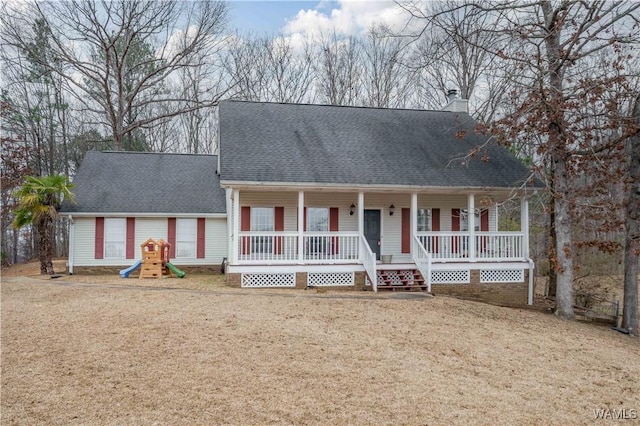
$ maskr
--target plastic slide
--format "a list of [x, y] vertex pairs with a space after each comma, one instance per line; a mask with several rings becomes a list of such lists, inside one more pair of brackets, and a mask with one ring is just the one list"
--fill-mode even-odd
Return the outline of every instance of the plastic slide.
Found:
[[179, 269], [175, 266], [169, 262], [166, 262], [165, 265], [169, 270], [179, 278], [183, 278], [186, 274], [185, 272]]
[[141, 266], [142, 262], [142, 261], [139, 260], [131, 266], [130, 267], [119, 271], [121, 278], [128, 278], [130, 273]]

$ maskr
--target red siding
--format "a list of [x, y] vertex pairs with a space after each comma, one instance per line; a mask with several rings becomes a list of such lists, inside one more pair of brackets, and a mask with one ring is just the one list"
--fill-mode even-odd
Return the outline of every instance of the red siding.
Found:
[[135, 218], [129, 216], [126, 221], [126, 259], [135, 259]]
[[[274, 231], [284, 231], [284, 207], [274, 207]], [[282, 254], [283, 247], [284, 241], [283, 237], [276, 237], [274, 244], [274, 254]]]
[[[251, 231], [251, 208], [248, 206], [242, 206], [240, 214], [240, 231]], [[249, 254], [251, 250], [250, 247], [250, 237], [243, 237], [240, 242], [241, 246], [241, 254]]]
[[95, 222], [95, 259], [104, 259], [104, 217], [96, 217]]
[[411, 253], [411, 208], [402, 208], [402, 212], [401, 214], [402, 218], [401, 227], [401, 253]]
[[[329, 209], [329, 231], [335, 232], [339, 231], [339, 208], [334, 207]], [[332, 237], [332, 254], [337, 254], [339, 251], [339, 237]]]
[[176, 218], [168, 218], [168, 241], [171, 246], [169, 256], [171, 259], [175, 259], [176, 247]]
[[205, 218], [197, 218], [197, 246], [196, 257], [200, 259], [205, 258], [205, 245], [206, 225]]

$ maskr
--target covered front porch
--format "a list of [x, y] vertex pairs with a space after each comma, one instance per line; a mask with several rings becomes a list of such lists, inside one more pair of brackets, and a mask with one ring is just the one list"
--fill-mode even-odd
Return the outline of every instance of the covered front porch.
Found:
[[374, 290], [377, 290], [378, 271], [400, 266], [414, 268], [420, 272], [429, 288], [432, 280], [432, 271], [447, 269], [447, 264], [456, 269], [473, 269], [472, 264], [493, 265], [497, 268], [520, 268], [528, 264], [528, 202], [526, 196], [521, 196], [520, 231], [499, 231], [497, 204], [505, 199], [508, 195], [489, 191], [445, 193], [389, 190], [356, 191], [329, 189], [301, 189], [297, 191], [278, 189], [227, 188], [227, 202], [231, 217], [229, 231], [228, 272], [262, 271], [266, 273], [323, 266], [325, 271], [342, 270], [364, 271]]

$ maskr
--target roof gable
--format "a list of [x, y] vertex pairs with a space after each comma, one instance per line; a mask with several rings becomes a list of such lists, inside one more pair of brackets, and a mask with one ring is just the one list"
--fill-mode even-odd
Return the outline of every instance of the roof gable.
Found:
[[60, 211], [71, 213], [141, 213], [198, 214], [226, 213], [226, 202], [224, 190], [220, 186], [219, 178], [216, 172], [217, 156], [208, 155], [126, 152], [100, 152], [92, 151], [87, 153], [74, 180], [75, 187], [73, 191], [76, 199], [76, 204], [65, 203]]
[[[235, 101], [224, 101], [219, 104], [221, 180], [225, 182], [261, 182], [372, 185], [401, 185], [435, 187], [519, 187], [531, 173], [503, 147], [487, 142], [488, 137], [476, 133], [477, 122], [465, 113], [455, 112], [332, 106], [324, 105], [266, 103]], [[483, 154], [489, 161], [465, 158], [471, 150], [484, 145]]]

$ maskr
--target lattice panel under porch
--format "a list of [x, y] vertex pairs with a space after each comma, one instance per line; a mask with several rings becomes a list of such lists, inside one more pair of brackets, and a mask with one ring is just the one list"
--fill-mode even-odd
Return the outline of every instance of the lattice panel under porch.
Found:
[[437, 271], [431, 271], [431, 282], [437, 284], [466, 284], [470, 283], [470, 271], [466, 270], [441, 270]]
[[[377, 284], [382, 283], [384, 283], [384, 281], [382, 277], [382, 272], [381, 270], [377, 270], [376, 272], [377, 276]], [[367, 274], [365, 282], [366, 287], [367, 286], [371, 286], [372, 283], [371, 282]]]
[[524, 270], [480, 270], [480, 283], [520, 283], [524, 282]]
[[354, 272], [347, 272], [345, 273], [308, 273], [308, 286], [354, 286]]
[[246, 274], [245, 272], [242, 276], [241, 287], [295, 287], [296, 283], [296, 273], [279, 273], [257, 274]]

